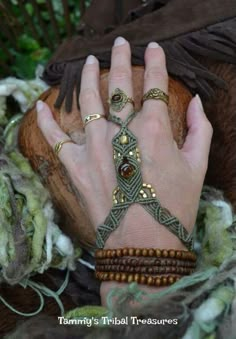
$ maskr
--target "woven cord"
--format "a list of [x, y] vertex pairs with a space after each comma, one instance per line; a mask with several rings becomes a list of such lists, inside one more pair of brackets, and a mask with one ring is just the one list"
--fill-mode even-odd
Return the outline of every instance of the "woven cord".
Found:
[[[155, 191], [151, 185], [143, 183], [139, 162], [140, 162], [139, 151], [137, 145], [137, 139], [133, 133], [129, 130], [127, 126], [132, 119], [136, 116], [137, 112], [131, 112], [125, 121], [123, 121], [118, 117], [110, 114], [108, 119], [121, 126], [120, 130], [114, 137], [112, 141], [113, 149], [113, 154], [116, 172], [117, 181], [118, 185], [113, 192], [113, 206], [109, 214], [103, 224], [99, 225], [97, 231], [96, 246], [99, 248], [103, 248], [106, 241], [110, 235], [119, 225], [122, 219], [126, 213], [130, 205], [134, 203], [138, 203], [142, 205], [149, 214], [162, 225], [166, 226], [169, 231], [176, 235], [189, 250], [192, 250], [193, 246], [193, 238], [177, 218], [170, 213], [167, 209], [162, 207], [159, 201], [156, 197]], [[127, 170], [128, 168], [128, 174], [124, 175], [122, 171], [123, 166]]]

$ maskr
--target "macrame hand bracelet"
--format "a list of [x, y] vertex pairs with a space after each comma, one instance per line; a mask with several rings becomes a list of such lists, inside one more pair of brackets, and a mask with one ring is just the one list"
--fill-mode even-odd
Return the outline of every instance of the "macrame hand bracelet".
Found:
[[130, 205], [134, 203], [139, 203], [161, 224], [167, 227], [169, 231], [176, 235], [189, 250], [192, 250], [193, 244], [192, 234], [190, 234], [176, 217], [172, 216], [170, 212], [165, 208], [162, 207], [156, 196], [154, 188], [149, 184], [144, 183], [142, 177], [140, 167], [140, 153], [137, 144], [137, 139], [133, 133], [127, 127], [130, 121], [136, 116], [137, 112], [131, 112], [125, 121], [123, 121], [118, 117], [110, 114], [107, 119], [121, 126], [120, 130], [114, 137], [112, 141], [113, 149], [113, 155], [115, 166], [118, 185], [113, 192], [113, 206], [109, 214], [103, 224], [99, 225], [97, 231], [96, 244], [97, 248], [103, 248], [106, 241], [110, 235], [119, 225], [122, 219], [126, 213]]

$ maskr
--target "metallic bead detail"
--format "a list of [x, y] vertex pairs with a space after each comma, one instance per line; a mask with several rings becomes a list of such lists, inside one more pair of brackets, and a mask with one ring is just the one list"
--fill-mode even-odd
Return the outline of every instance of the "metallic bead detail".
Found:
[[127, 135], [124, 135], [120, 136], [120, 137], [119, 141], [120, 139], [120, 144], [125, 145], [123, 144], [128, 144], [129, 143], [129, 139]]

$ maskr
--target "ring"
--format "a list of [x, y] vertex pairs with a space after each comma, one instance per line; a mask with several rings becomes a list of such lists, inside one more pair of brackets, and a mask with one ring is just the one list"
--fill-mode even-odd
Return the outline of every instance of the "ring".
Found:
[[66, 139], [68, 140], [61, 141], [55, 144], [54, 149], [55, 154], [58, 155], [63, 145], [63, 144], [68, 143], [76, 143], [72, 140], [70, 139]]
[[113, 110], [116, 112], [120, 112], [125, 106], [127, 103], [131, 103], [133, 106], [135, 105], [134, 100], [126, 95], [125, 92], [118, 88], [116, 88], [111, 95], [112, 96], [108, 99], [108, 103], [112, 109]]
[[158, 88], [152, 88], [146, 93], [144, 95], [142, 99], [142, 104], [147, 100], [153, 99], [154, 100], [160, 100], [164, 102], [168, 105], [169, 101], [169, 96], [164, 92]]
[[84, 127], [88, 124], [88, 123], [101, 118], [104, 118], [104, 115], [99, 114], [95, 113], [96, 114], [91, 114], [84, 117], [83, 121]]

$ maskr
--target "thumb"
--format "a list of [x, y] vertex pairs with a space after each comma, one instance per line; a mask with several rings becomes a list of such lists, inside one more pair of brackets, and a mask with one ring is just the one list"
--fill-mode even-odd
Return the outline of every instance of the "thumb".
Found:
[[184, 144], [182, 149], [182, 153], [192, 167], [201, 168], [206, 172], [208, 161], [210, 147], [213, 130], [211, 125], [204, 112], [203, 106], [199, 95], [196, 95], [190, 102], [187, 112], [187, 121], [188, 133]]

